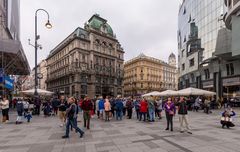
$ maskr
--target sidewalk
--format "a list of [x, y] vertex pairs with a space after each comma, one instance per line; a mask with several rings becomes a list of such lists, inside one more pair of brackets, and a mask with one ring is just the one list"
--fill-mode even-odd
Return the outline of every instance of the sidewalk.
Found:
[[[59, 121], [58, 117], [53, 117], [45, 118], [42, 116], [34, 116], [31, 123], [25, 123], [20, 125], [16, 125], [12, 122], [8, 124], [1, 124], [0, 133], [0, 152], [215, 152], [240, 152], [240, 122], [239, 118], [240, 110], [236, 110], [238, 115], [235, 118], [235, 127], [231, 129], [222, 129], [220, 123], [220, 110], [213, 111], [213, 113], [208, 115], [201, 112], [190, 112], [189, 117], [193, 135], [179, 133], [179, 125], [177, 115], [174, 119], [174, 132], [165, 131], [166, 123], [165, 116], [162, 120], [151, 123], [145, 123], [134, 120], [125, 119], [122, 121], [117, 121], [113, 120], [109, 122], [100, 121], [95, 118], [92, 119], [90, 130], [85, 130], [85, 134], [84, 138], [80, 139], [78, 134], [74, 131], [70, 133], [70, 139], [62, 139], [61, 136], [64, 135], [64, 128], [59, 127]], [[11, 115], [11, 120], [15, 120], [15, 113]], [[83, 124], [79, 122], [79, 126], [82, 128]]]

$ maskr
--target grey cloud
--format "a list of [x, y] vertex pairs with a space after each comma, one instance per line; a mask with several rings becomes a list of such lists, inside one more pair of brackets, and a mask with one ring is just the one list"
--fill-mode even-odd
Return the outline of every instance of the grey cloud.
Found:
[[179, 6], [179, 2], [174, 0], [165, 1], [163, 0], [70, 0], [21, 0], [21, 37], [24, 48], [31, 67], [34, 67], [34, 48], [28, 45], [27, 39], [29, 38], [33, 39], [34, 33], [34, 13], [37, 8], [45, 8], [50, 14], [50, 18], [53, 24], [53, 27], [50, 31], [44, 28], [44, 24], [46, 20], [46, 17], [44, 13], [39, 13], [38, 18], [38, 32], [41, 36], [40, 42], [43, 46], [43, 50], [39, 50], [39, 56], [38, 61], [45, 58], [53, 48], [71, 33], [76, 27], [83, 27], [84, 23], [95, 13], [99, 13], [102, 17], [107, 19], [118, 39], [124, 48], [125, 52], [125, 61], [143, 52], [147, 55], [159, 58], [167, 62], [168, 55], [172, 52], [177, 53], [177, 42], [176, 38], [177, 24], [177, 15]]

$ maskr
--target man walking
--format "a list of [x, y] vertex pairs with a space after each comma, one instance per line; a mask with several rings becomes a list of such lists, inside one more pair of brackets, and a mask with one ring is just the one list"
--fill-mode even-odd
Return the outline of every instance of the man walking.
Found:
[[77, 131], [75, 132], [79, 132], [80, 134], [80, 138], [82, 138], [84, 134], [84, 132], [78, 127], [77, 126], [75, 122], [75, 121], [74, 117], [75, 119], [77, 114], [76, 108], [77, 110], [77, 104], [76, 106], [75, 101], [73, 97], [72, 97], [68, 99], [68, 103], [70, 104], [69, 108], [67, 108], [66, 113], [67, 118], [66, 129], [66, 133], [63, 137], [62, 135], [62, 138], [69, 138], [69, 133], [70, 125]]
[[121, 99], [121, 97], [122, 96], [118, 95], [116, 101], [116, 106], [115, 104], [116, 112], [116, 120], [120, 120], [118, 119], [122, 120], [122, 117], [123, 113], [122, 115], [123, 111], [123, 103]]
[[187, 104], [184, 98], [185, 97], [180, 97], [180, 99], [178, 103], [178, 111], [180, 126], [180, 132], [183, 133], [184, 133], [184, 128], [183, 124], [185, 121], [185, 125], [187, 132], [187, 133], [192, 134], [192, 132], [190, 132], [189, 124], [188, 122], [187, 115], [188, 113], [187, 108]]

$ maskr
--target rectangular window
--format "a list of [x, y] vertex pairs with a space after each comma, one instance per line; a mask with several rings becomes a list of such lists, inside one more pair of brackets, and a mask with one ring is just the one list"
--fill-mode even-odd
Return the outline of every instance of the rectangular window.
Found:
[[205, 69], [204, 71], [205, 75], [205, 80], [211, 79], [210, 78], [210, 76], [209, 69]]
[[194, 66], [194, 58], [193, 58], [189, 60], [189, 63], [190, 67]]
[[231, 75], [234, 75], [234, 68], [233, 63], [230, 63], [230, 67]]
[[182, 64], [182, 71], [186, 70], [185, 69], [185, 64]]
[[227, 73], [228, 77], [230, 75], [230, 71], [229, 64], [226, 64]]
[[143, 88], [143, 83], [141, 83], [141, 88]]

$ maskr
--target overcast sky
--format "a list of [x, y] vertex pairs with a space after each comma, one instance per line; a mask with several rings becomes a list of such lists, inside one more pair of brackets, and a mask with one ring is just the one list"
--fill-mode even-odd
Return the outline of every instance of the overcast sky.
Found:
[[177, 17], [180, 0], [104, 0], [21, 0], [21, 11], [20, 9], [21, 17], [21, 40], [27, 57], [31, 68], [34, 68], [34, 48], [28, 45], [28, 39], [30, 38], [32, 43], [34, 43], [34, 17], [35, 11], [39, 8], [46, 9], [50, 15], [50, 20], [53, 25], [53, 28], [49, 30], [44, 27], [48, 16], [43, 12], [38, 12], [38, 33], [40, 37], [39, 43], [43, 46], [43, 50], [39, 50], [38, 57], [38, 62], [46, 58], [50, 51], [65, 38], [78, 27], [83, 27], [85, 22], [95, 13], [100, 14], [100, 16], [108, 20], [109, 23], [125, 51], [125, 61], [126, 61], [142, 53], [166, 61], [171, 52], [177, 53]]

